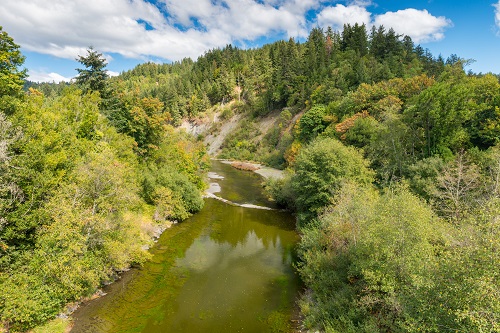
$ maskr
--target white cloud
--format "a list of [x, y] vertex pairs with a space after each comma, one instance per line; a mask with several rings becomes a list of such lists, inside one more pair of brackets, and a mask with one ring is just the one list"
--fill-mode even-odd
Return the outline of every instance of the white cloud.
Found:
[[492, 5], [495, 7], [495, 22], [497, 27], [500, 28], [500, 1], [497, 3]]
[[[156, 6], [144, 0], [53, 0], [49, 1], [33, 0], [2, 0], [2, 9], [0, 19], [4, 28], [24, 49], [64, 58], [73, 59], [79, 54], [84, 54], [87, 47], [91, 45], [101, 52], [112, 52], [135, 58], [158, 57], [175, 60], [187, 57], [195, 58], [209, 49], [226, 45], [235, 41], [252, 40], [273, 33], [279, 33], [295, 37], [307, 37], [308, 29], [305, 12], [318, 7], [323, 0], [269, 0], [265, 1], [247, 0], [162, 0]], [[166, 17], [162, 12], [169, 12]]]
[[382, 25], [388, 29], [392, 27], [397, 33], [410, 36], [415, 43], [422, 43], [434, 41], [438, 41], [444, 38], [444, 30], [447, 28], [452, 26], [452, 22], [448, 19], [442, 16], [438, 17], [432, 15], [426, 10], [419, 10], [411, 8], [402, 10], [394, 12], [389, 12], [376, 16], [374, 22], [376, 26]]
[[[367, 10], [371, 0], [349, 0], [346, 5], [329, 6], [333, 1], [321, 0], [157, 0], [155, 5], [145, 0], [2, 0], [2, 9], [0, 13], [0, 21], [4, 28], [23, 49], [63, 58], [74, 59], [80, 54], [84, 55], [88, 46], [92, 45], [97, 51], [105, 53], [117, 53], [127, 57], [146, 59], [155, 58], [179, 60], [185, 57], [195, 58], [212, 48], [224, 46], [229, 43], [252, 41], [264, 36], [279, 34], [289, 37], [307, 37], [310, 28], [316, 24], [325, 27], [329, 25], [340, 30], [345, 23], [383, 24], [387, 27], [391, 26], [399, 33], [409, 34], [416, 41], [438, 40], [450, 23], [444, 17], [435, 17], [427, 12], [411, 9], [374, 16]], [[307, 16], [313, 10], [319, 12], [315, 19]]]
[[355, 5], [365, 7], [372, 5], [372, 1], [370, 0], [350, 0], [349, 2], [348, 0], [348, 5]]
[[[356, 0], [352, 0], [350, 5], [345, 6], [340, 4], [324, 8], [317, 16], [317, 22], [322, 27], [330, 26], [334, 29], [338, 30], [342, 30], [344, 24], [366, 24], [369, 29], [373, 25], [378, 26], [383, 25], [386, 29], [393, 28], [397, 33], [410, 36], [414, 42], [419, 43], [438, 41], [444, 38], [444, 30], [452, 26], [452, 22], [448, 19], [442, 16], [438, 17], [432, 15], [426, 10], [407, 9], [375, 15], [369, 12], [366, 7], [370, 5], [372, 1]], [[500, 1], [497, 7], [500, 8]], [[500, 23], [500, 15], [498, 17]]]
[[120, 75], [120, 73], [118, 72], [107, 70], [107, 74], [111, 77], [114, 77]]
[[318, 14], [318, 24], [323, 27], [330, 26], [336, 30], [342, 30], [344, 24], [348, 24], [353, 25], [356, 23], [369, 25], [371, 21], [371, 15], [365, 7], [357, 5], [352, 5], [346, 6], [338, 4], [332, 7], [328, 7]]
[[48, 73], [43, 71], [29, 70], [28, 75], [29, 75], [28, 80], [35, 82], [54, 82], [58, 83], [63, 81], [65, 82], [69, 82], [73, 78], [67, 77], [65, 77], [57, 73], [52, 72]]

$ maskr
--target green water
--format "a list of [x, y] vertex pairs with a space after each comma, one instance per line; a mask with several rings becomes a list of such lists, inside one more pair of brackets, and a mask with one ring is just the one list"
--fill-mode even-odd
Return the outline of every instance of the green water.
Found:
[[[294, 230], [294, 218], [284, 212], [245, 208], [224, 203], [215, 199], [206, 199], [203, 210], [186, 221], [174, 226], [163, 234], [152, 251], [153, 259], [141, 268], [129, 271], [117, 282], [105, 288], [106, 295], [81, 307], [74, 315], [75, 325], [71, 332], [227, 332], [288, 332], [290, 328], [290, 319], [300, 282], [293, 271], [294, 249], [299, 237]], [[225, 179], [211, 181], [220, 183], [221, 192], [216, 194], [235, 203], [271, 206], [261, 192], [261, 177], [251, 172], [236, 170], [219, 162], [213, 162], [213, 171]]]

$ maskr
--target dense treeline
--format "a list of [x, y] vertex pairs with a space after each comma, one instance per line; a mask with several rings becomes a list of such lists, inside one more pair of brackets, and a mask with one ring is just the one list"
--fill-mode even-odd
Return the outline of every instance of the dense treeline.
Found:
[[289, 168], [283, 180], [268, 182], [269, 190], [278, 202], [296, 211], [298, 226], [303, 235], [299, 251], [301, 260], [298, 269], [308, 289], [301, 301], [306, 327], [332, 332], [438, 332], [453, 331], [476, 332], [496, 332], [500, 330], [500, 277], [498, 269], [500, 262], [500, 191], [500, 83], [495, 75], [466, 75], [460, 61], [442, 67], [439, 75], [431, 76], [423, 74], [362, 84], [326, 105], [311, 98], [312, 107], [306, 110], [295, 126], [292, 143], [285, 153]]
[[[289, 128], [296, 114], [316, 104], [329, 105], [336, 102], [363, 83], [369, 84], [395, 78], [407, 78], [424, 74], [432, 78], [440, 75], [446, 65], [457, 62], [459, 57], [453, 56], [445, 61], [440, 57], [435, 58], [429, 51], [415, 45], [408, 36], [397, 35], [392, 29], [387, 30], [383, 27], [373, 28], [369, 33], [364, 25], [345, 25], [343, 32], [316, 28], [312, 30], [307, 40], [302, 43], [294, 40], [280, 41], [255, 49], [243, 50], [230, 45], [209, 51], [195, 61], [187, 59], [171, 64], [145, 63], [112, 79], [119, 92], [125, 89], [136, 92], [139, 98], [155, 98], [163, 103], [162, 111], [168, 113], [172, 125], [179, 125], [182, 119], [202, 117], [206, 109], [229, 104], [222, 116], [227, 119], [236, 113], [251, 113], [245, 117], [248, 121], [239, 132], [232, 134], [225, 140], [221, 157], [248, 160], [259, 160], [282, 169], [287, 163], [284, 156], [293, 140]], [[259, 141], [251, 140], [261, 134], [255, 126], [254, 119], [283, 108], [281, 126]], [[115, 125], [121, 121], [115, 119]]]
[[382, 26], [368, 33], [364, 25], [345, 25], [343, 33], [316, 28], [312, 30], [306, 42], [300, 43], [293, 39], [273, 43], [257, 49], [243, 50], [229, 45], [222, 49], [216, 49], [209, 51], [195, 61], [188, 59], [172, 64], [162, 64], [146, 63], [120, 75], [117, 79], [131, 88], [140, 86], [142, 96], [155, 97], [162, 101], [174, 120], [188, 116], [193, 117], [210, 106], [235, 99], [239, 101], [244, 101], [261, 116], [275, 109], [289, 106], [304, 107], [313, 93], [321, 103], [326, 103], [364, 83], [371, 83], [398, 77], [408, 77], [423, 73], [430, 76], [438, 75], [443, 71], [445, 63], [441, 58], [435, 58], [426, 50], [414, 45], [409, 37], [402, 38], [391, 29], [387, 32]]
[[309, 289], [301, 301], [306, 326], [332, 332], [441, 332], [445, 331], [496, 332], [500, 330], [500, 277], [498, 273], [500, 236], [500, 194], [498, 190], [500, 171], [500, 85], [497, 77], [490, 75], [465, 75], [460, 62], [445, 66], [439, 76], [420, 75], [406, 78], [396, 78], [359, 86], [328, 105], [318, 103], [305, 112], [296, 125], [294, 140], [286, 155], [289, 165], [286, 179], [269, 183], [270, 190], [279, 202], [297, 211], [298, 226], [303, 234], [299, 252], [301, 259], [298, 269]]
[[[438, 155], [407, 167], [423, 171], [382, 186], [373, 180], [373, 171], [367, 168], [368, 161], [351, 146], [347, 146], [335, 138], [319, 136], [299, 152], [287, 179], [271, 185], [278, 198], [296, 209], [302, 237], [299, 251], [301, 259], [298, 269], [308, 289], [300, 304], [305, 317], [305, 326], [330, 332], [441, 332], [445, 331], [494, 332], [499, 331], [500, 285], [498, 273], [500, 234], [499, 224], [500, 210], [498, 183], [500, 160], [499, 146], [480, 152], [475, 150], [465, 153], [459, 153], [446, 162]], [[426, 189], [425, 195], [419, 196], [414, 188]]]
[[[104, 59], [92, 49], [85, 58], [92, 63], [81, 62], [87, 68], [82, 80], [79, 84], [41, 85], [42, 92], [31, 87], [24, 94], [22, 90], [25, 73], [19, 69], [24, 60], [17, 44], [1, 29], [0, 115], [0, 321], [7, 331], [24, 330], [52, 318], [61, 311], [66, 304], [91, 295], [103, 283], [112, 280], [117, 272], [135, 264], [140, 264], [149, 258], [147, 250], [153, 239], [172, 221], [180, 221], [202, 208], [201, 192], [204, 188], [204, 175], [208, 162], [204, 148], [184, 134], [175, 132], [164, 117], [155, 118], [154, 111], [162, 104], [155, 99], [140, 98], [128, 91], [108, 93], [104, 67], [94, 66], [95, 62], [105, 64]], [[108, 114], [109, 99], [119, 104], [141, 127], [131, 124], [115, 127], [103, 114]], [[97, 77], [99, 84], [92, 86], [92, 77]], [[149, 123], [139, 117], [154, 119]], [[7, 69], [3, 64], [12, 64]]]

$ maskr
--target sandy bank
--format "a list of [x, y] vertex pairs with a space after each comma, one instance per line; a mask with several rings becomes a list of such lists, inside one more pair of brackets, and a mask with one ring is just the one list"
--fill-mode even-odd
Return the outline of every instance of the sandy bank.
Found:
[[280, 179], [284, 177], [284, 172], [285, 171], [265, 166], [261, 164], [255, 163], [238, 161], [224, 160], [218, 160], [223, 163], [228, 164], [238, 169], [252, 171], [260, 175], [265, 178], [271, 178]]

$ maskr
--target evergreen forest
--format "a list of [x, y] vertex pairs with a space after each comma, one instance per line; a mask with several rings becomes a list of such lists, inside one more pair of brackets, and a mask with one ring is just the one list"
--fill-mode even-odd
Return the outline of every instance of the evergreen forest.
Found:
[[[7, 332], [26, 331], [55, 317], [67, 304], [92, 295], [101, 284], [112, 281], [120, 271], [147, 261], [152, 240], [173, 222], [180, 222], [202, 208], [210, 157], [259, 162], [285, 171], [282, 179], [268, 179], [264, 188], [277, 203], [295, 214], [297, 229], [301, 236], [296, 267], [305, 285], [299, 304], [305, 329], [316, 332], [500, 332], [500, 76], [465, 71], [470, 60], [454, 55], [444, 60], [391, 29], [346, 24], [341, 32], [314, 28], [305, 41], [284, 40], [246, 51], [231, 45], [207, 51], [195, 61], [190, 58], [168, 64], [144, 63], [115, 77], [107, 77], [104, 56], [92, 48], [78, 58], [82, 68], [72, 83], [36, 83], [27, 81], [19, 46], [0, 28], [0, 321]], [[237, 121], [237, 127], [225, 137], [216, 157], [209, 155], [202, 141], [209, 135], [217, 135], [225, 122]], [[194, 137], [179, 128], [185, 123], [199, 124], [208, 121], [209, 131]], [[261, 120], [272, 119], [274, 125], [263, 131]]]

